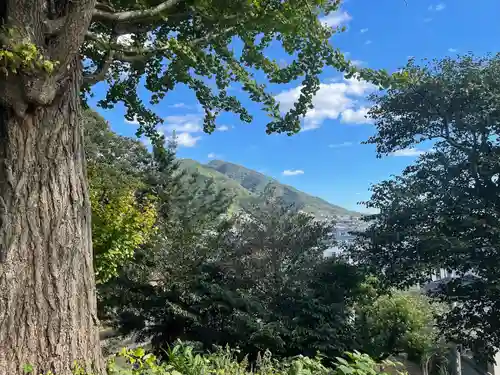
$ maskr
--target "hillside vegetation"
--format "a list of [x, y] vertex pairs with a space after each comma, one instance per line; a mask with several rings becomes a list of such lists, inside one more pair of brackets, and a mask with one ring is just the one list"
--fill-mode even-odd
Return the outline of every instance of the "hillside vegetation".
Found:
[[191, 172], [195, 172], [199, 173], [198, 180], [201, 184], [208, 179], [213, 179], [217, 190], [225, 189], [229, 195], [234, 196], [233, 208], [247, 208], [249, 204], [258, 202], [266, 189], [272, 189], [275, 196], [280, 198], [287, 204], [293, 205], [296, 208], [319, 217], [350, 216], [354, 216], [359, 217], [361, 214], [330, 203], [317, 197], [312, 196], [297, 189], [291, 186], [283, 184], [272, 178], [256, 171], [236, 164], [220, 160], [215, 160], [211, 161], [207, 164], [202, 164], [196, 161], [189, 159], [181, 159], [181, 167]]

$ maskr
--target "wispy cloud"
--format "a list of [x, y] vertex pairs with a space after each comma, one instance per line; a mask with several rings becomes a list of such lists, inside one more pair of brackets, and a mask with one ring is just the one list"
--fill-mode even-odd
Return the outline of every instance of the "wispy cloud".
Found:
[[430, 17], [427, 17], [423, 19], [424, 24], [425, 23], [428, 23], [432, 21], [434, 19]]
[[218, 154], [214, 153], [210, 153], [206, 156], [210, 159], [216, 159], [221, 157]]
[[369, 45], [373, 43], [372, 42], [371, 40], [366, 40], [365, 43], [365, 45]]
[[419, 150], [415, 148], [408, 148], [406, 149], [397, 150], [391, 154], [393, 155], [391, 156], [402, 157], [412, 157], [419, 156], [425, 153], [427, 151], [421, 150]]
[[344, 143], [336, 144], [331, 144], [327, 146], [330, 148], [337, 148], [348, 147], [353, 145], [353, 142], [342, 142]]
[[434, 12], [438, 12], [444, 10], [446, 8], [446, 4], [442, 2], [434, 5], [430, 5], [428, 8], [429, 11]]
[[281, 173], [285, 176], [290, 176], [303, 175], [304, 173], [304, 171], [299, 169], [295, 170], [286, 170]]
[[[322, 83], [317, 93], [313, 99], [313, 108], [307, 112], [302, 128], [303, 131], [319, 128], [325, 120], [340, 119], [345, 123], [350, 123], [354, 122], [363, 123], [369, 123], [365, 117], [367, 109], [359, 100], [363, 98], [369, 93], [377, 89], [374, 85], [365, 81], [359, 80], [353, 77], [349, 79], [329, 80], [332, 83]], [[300, 95], [301, 86], [282, 92], [275, 97], [280, 104], [280, 109], [284, 112], [288, 111], [298, 99]]]
[[164, 125], [161, 126], [161, 129], [165, 131], [171, 131], [193, 133], [201, 132], [203, 129], [201, 124], [202, 120], [201, 116], [197, 114], [185, 114], [187, 115], [172, 116], [168, 116], [164, 118]]
[[359, 67], [360, 66], [365, 65], [365, 62], [361, 60], [351, 60], [351, 63], [355, 66]]
[[352, 18], [348, 12], [344, 11], [339, 11], [341, 10], [333, 12], [326, 16], [321, 18], [320, 21], [328, 26], [332, 27], [336, 27], [347, 24]]
[[450, 48], [449, 47], [448, 52], [452, 53], [456, 53], [458, 50], [455, 48]]
[[367, 28], [362, 28], [361, 30], [360, 28], [360, 33], [364, 34], [364, 33], [368, 32], [369, 29]]
[[172, 108], [187, 108], [191, 107], [182, 102], [178, 103], [177, 103], [170, 106]]
[[221, 132], [225, 132], [230, 130], [230, 127], [226, 125], [220, 125], [222, 126], [218, 126], [217, 125], [216, 130]]

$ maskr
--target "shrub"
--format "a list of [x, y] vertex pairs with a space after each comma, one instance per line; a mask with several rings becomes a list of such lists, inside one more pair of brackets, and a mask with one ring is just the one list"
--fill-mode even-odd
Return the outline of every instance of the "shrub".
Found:
[[[319, 354], [314, 358], [298, 356], [285, 360], [278, 360], [272, 357], [271, 353], [267, 351], [251, 364], [246, 356], [241, 359], [241, 353], [237, 350], [233, 350], [229, 348], [220, 348], [213, 353], [206, 354], [196, 353], [192, 347], [180, 343], [166, 352], [162, 362], [151, 354], [146, 354], [143, 349], [123, 350], [108, 365], [108, 375], [259, 375], [389, 375], [385, 371], [389, 368], [394, 368], [399, 375], [404, 373], [398, 369], [400, 364], [388, 361], [377, 363], [369, 356], [358, 352], [346, 353], [344, 358], [336, 358], [335, 365], [331, 368], [322, 365], [322, 358]], [[122, 367], [118, 366], [117, 361], [126, 359], [126, 365]]]
[[[241, 353], [237, 350], [227, 348], [218, 348], [215, 352], [206, 354], [198, 353], [192, 347], [179, 342], [179, 344], [168, 350], [161, 360], [151, 353], [147, 353], [143, 348], [131, 349], [123, 349], [109, 360], [107, 368], [108, 375], [390, 375], [386, 370], [394, 367], [398, 375], [404, 375], [404, 372], [398, 370], [400, 364], [387, 361], [378, 363], [369, 356], [358, 352], [345, 352], [345, 358], [337, 358], [332, 368], [326, 367], [322, 362], [323, 358], [319, 355], [314, 358], [303, 356], [298, 356], [285, 360], [274, 359], [269, 351], [257, 357], [256, 361], [250, 364], [246, 355], [241, 359]], [[94, 375], [75, 365], [74, 375]], [[27, 374], [33, 374], [33, 368], [29, 365], [24, 367]], [[57, 375], [49, 373], [44, 375]], [[392, 371], [391, 375], [396, 372]]]

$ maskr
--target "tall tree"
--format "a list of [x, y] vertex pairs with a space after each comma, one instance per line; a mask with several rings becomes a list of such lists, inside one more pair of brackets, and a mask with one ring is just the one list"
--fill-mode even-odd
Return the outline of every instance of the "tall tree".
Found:
[[[93, 84], [106, 79], [109, 89], [100, 106], [111, 108], [117, 101], [126, 104], [128, 120], [136, 116], [140, 124], [138, 134], [146, 133], [157, 143], [162, 143], [153, 126], [161, 120], [150, 111], [137, 95], [139, 83], [145, 82], [146, 88], [152, 91], [151, 103], [157, 103], [180, 82], [193, 89], [205, 112], [205, 131], [213, 132], [217, 114], [222, 111], [235, 111], [243, 121], [251, 121], [251, 116], [227, 89], [231, 82], [240, 82], [251, 99], [262, 104], [272, 117], [267, 131], [293, 133], [299, 130], [299, 118], [308, 110], [313, 94], [318, 90], [318, 76], [324, 66], [329, 65], [351, 74], [356, 70], [328, 42], [334, 31], [320, 22], [318, 15], [336, 10], [339, 0], [268, 0], [264, 1], [190, 0], [103, 1], [87, 0], [3, 0], [0, 5], [0, 94], [0, 198], [0, 325], [0, 373], [19, 374], [23, 363], [32, 363], [36, 371], [52, 370], [61, 375], [68, 375], [72, 361], [86, 360], [98, 373], [102, 368], [98, 338], [92, 257], [90, 208], [80, 123], [80, 93], [90, 91]], [[303, 86], [297, 105], [283, 117], [274, 99], [252, 76], [253, 69], [262, 70], [270, 82], [285, 83], [303, 77]], [[265, 50], [274, 42], [279, 43], [296, 60], [284, 68], [265, 56]], [[365, 71], [361, 74], [377, 82], [384, 81], [388, 74]], [[236, 53], [231, 42], [240, 39], [242, 48]], [[211, 90], [206, 78], [214, 78], [217, 89]]]
[[386, 154], [428, 141], [434, 142], [433, 149], [419, 158], [415, 164], [406, 168], [402, 175], [375, 185], [369, 206], [381, 212], [369, 218], [371, 225], [365, 234], [360, 234], [351, 254], [357, 261], [368, 265], [387, 282], [398, 288], [426, 284], [437, 270], [444, 269], [453, 274], [453, 278], [433, 289], [434, 294], [451, 306], [440, 322], [448, 337], [490, 357], [500, 346], [500, 306], [499, 269], [496, 265], [500, 262], [500, 162], [500, 145], [498, 135], [500, 128], [500, 55], [476, 58], [470, 54], [454, 59], [448, 58], [418, 67], [412, 62], [405, 68], [413, 82], [372, 98], [375, 104], [371, 112], [378, 133], [368, 141], [376, 144], [379, 155]]

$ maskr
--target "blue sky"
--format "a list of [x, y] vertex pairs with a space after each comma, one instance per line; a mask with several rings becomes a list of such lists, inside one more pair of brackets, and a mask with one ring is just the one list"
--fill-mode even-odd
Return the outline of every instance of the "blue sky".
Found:
[[[268, 117], [242, 95], [241, 99], [254, 116], [253, 124], [243, 124], [230, 114], [223, 114], [218, 121], [220, 130], [209, 136], [200, 131], [201, 115], [194, 95], [183, 87], [177, 88], [153, 109], [165, 119], [165, 131], [175, 129], [180, 141], [178, 156], [206, 162], [214, 158], [230, 161], [259, 171], [306, 192], [347, 208], [366, 211], [356, 203], [370, 198], [369, 186], [398, 173], [407, 165], [413, 162], [422, 149], [414, 150], [376, 160], [374, 146], [358, 144], [373, 134], [374, 129], [363, 116], [369, 104], [365, 99], [372, 89], [368, 84], [356, 81], [346, 81], [333, 70], [327, 70], [322, 75], [322, 86], [315, 100], [315, 108], [304, 121], [305, 131], [293, 136], [264, 134]], [[347, 53], [350, 58], [365, 66], [393, 71], [405, 64], [410, 55], [418, 61], [423, 58], [437, 58], [471, 51], [478, 55], [500, 51], [500, 24], [496, 21], [500, 10], [500, 0], [478, 0], [472, 5], [468, 0], [450, 0], [446, 2], [419, 0], [384, 0], [380, 1], [346, 0], [342, 10], [325, 20], [333, 24], [341, 23], [347, 25], [347, 32], [333, 37], [331, 42]], [[110, 123], [113, 130], [123, 135], [134, 136], [136, 125], [124, 121], [122, 106], [108, 111], [97, 109]], [[285, 108], [293, 99], [296, 85], [271, 88]], [[95, 103], [102, 95], [105, 89], [102, 84], [96, 88], [96, 96], [90, 103]], [[273, 50], [277, 59], [285, 57]]]

